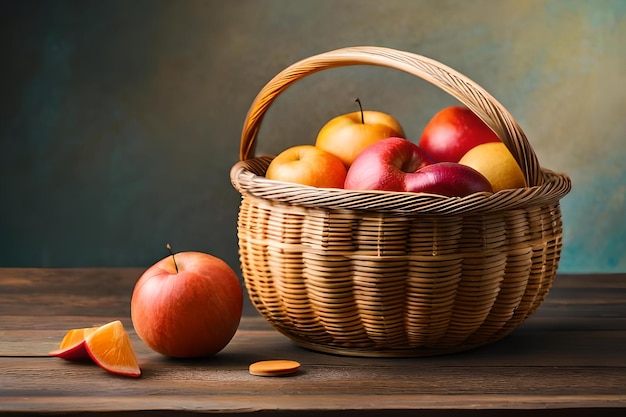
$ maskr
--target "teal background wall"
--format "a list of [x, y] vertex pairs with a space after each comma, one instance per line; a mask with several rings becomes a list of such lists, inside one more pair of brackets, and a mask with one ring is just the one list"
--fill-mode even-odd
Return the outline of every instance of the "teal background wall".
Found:
[[[239, 136], [246, 112], [257, 91], [277, 72], [301, 58], [343, 46], [380, 45], [414, 52], [439, 60], [478, 82], [507, 107], [525, 130], [543, 166], [572, 176], [574, 191], [562, 201], [565, 227], [561, 272], [626, 272], [626, 87], [626, 0], [345, 0], [65, 1], [1, 0], [0, 7], [0, 266], [147, 266], [166, 255], [165, 244], [169, 241], [176, 250], [198, 250], [213, 253], [238, 269], [236, 227], [239, 196], [229, 183], [229, 170], [238, 158]], [[359, 96], [367, 107], [391, 113], [402, 122], [410, 138], [417, 139], [428, 118], [442, 107], [457, 103], [443, 91], [406, 74], [381, 68], [353, 67], [326, 71], [303, 80], [283, 94], [269, 111], [260, 134], [258, 153], [275, 153], [290, 145], [313, 142], [318, 129], [332, 116], [354, 110], [353, 98]]]

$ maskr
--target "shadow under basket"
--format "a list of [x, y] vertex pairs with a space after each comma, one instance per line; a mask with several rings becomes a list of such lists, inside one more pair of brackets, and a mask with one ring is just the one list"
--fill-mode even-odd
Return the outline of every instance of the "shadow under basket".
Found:
[[[351, 47], [320, 54], [297, 62], [279, 73], [259, 92], [248, 113], [242, 134], [240, 160], [231, 170], [231, 181], [242, 197], [238, 220], [238, 233], [241, 268], [248, 294], [254, 306], [272, 326], [301, 346], [317, 351], [344, 355], [382, 357], [437, 355], [468, 350], [499, 340], [513, 331], [541, 305], [552, 285], [558, 267], [562, 242], [562, 224], [559, 200], [572, 189], [569, 177], [541, 168], [525, 135], [507, 110], [478, 85], [452, 69], [420, 55], [379, 47]], [[280, 93], [301, 78], [321, 70], [350, 65], [377, 65], [407, 72], [434, 84], [457, 98], [488, 124], [514, 155], [525, 175], [529, 187], [455, 198], [429, 194], [318, 188], [269, 180], [263, 176], [273, 157], [253, 156], [257, 134], [265, 112]]]

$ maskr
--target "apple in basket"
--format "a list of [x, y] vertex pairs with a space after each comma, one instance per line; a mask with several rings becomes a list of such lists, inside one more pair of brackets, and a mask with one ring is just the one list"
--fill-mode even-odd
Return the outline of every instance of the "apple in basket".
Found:
[[492, 188], [490, 183], [482, 174], [467, 166], [456, 163], [447, 162], [435, 163], [431, 156], [413, 142], [403, 138], [387, 138], [369, 146], [359, 154], [352, 164], [348, 171], [344, 188], [355, 190], [378, 190], [402, 192], [420, 192], [450, 196], [463, 196], [478, 192], [491, 192]]
[[458, 162], [471, 149], [478, 145], [491, 142], [500, 142], [499, 138], [478, 116], [465, 106], [449, 106], [436, 113], [426, 125], [418, 142], [419, 146], [439, 162]]
[[271, 161], [265, 173], [266, 178], [273, 180], [295, 183], [317, 187], [326, 188], [343, 188], [347, 170], [339, 158], [332, 154], [316, 147], [312, 145], [297, 145], [284, 150]]
[[348, 168], [359, 153], [368, 146], [380, 140], [390, 137], [405, 137], [404, 130], [398, 121], [390, 115], [379, 111], [363, 111], [360, 100], [356, 98], [360, 111], [338, 116], [327, 122], [318, 133], [315, 146], [337, 156], [344, 164]]
[[235, 334], [241, 318], [243, 305], [243, 291], [236, 273], [222, 260], [209, 254], [198, 252], [182, 252], [175, 255], [171, 252], [171, 247], [167, 245], [171, 255], [156, 263], [145, 271], [136, 283], [131, 300], [131, 318], [136, 333], [151, 349], [166, 356], [181, 358], [204, 357], [215, 355], [227, 345]]

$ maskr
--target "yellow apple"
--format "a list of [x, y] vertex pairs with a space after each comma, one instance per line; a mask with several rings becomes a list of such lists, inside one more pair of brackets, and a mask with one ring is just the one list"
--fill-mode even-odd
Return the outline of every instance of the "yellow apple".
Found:
[[340, 159], [334, 155], [321, 149], [311, 145], [298, 145], [287, 149], [282, 152], [272, 160], [266, 172], [265, 176], [269, 179], [306, 185], [323, 188], [343, 188], [344, 183], [347, 172], [346, 168]]
[[522, 188], [527, 187], [526, 179], [519, 165], [503, 142], [491, 142], [478, 145], [472, 148], [460, 159], [459, 163], [471, 167], [486, 177], [492, 185], [494, 192], [506, 189]]
[[404, 130], [398, 121], [390, 115], [379, 111], [364, 111], [359, 111], [335, 117], [323, 126], [317, 136], [315, 146], [333, 154], [339, 158], [348, 169], [358, 154], [368, 146], [383, 139], [391, 137], [405, 137]]

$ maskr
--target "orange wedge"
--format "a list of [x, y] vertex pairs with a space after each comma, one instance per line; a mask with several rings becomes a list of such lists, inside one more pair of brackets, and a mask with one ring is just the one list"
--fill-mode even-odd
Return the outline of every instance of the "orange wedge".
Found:
[[137, 358], [128, 335], [121, 321], [117, 320], [99, 327], [71, 329], [65, 335], [58, 349], [50, 352], [49, 354], [70, 361], [86, 360], [90, 359], [106, 371], [118, 375], [133, 377], [139, 377], [141, 373]]
[[94, 327], [84, 328], [72, 329], [67, 332], [60, 344], [60, 350], [71, 346], [83, 341], [88, 335], [96, 331], [100, 327], [96, 326]]
[[85, 347], [85, 338], [96, 331], [100, 327], [91, 327], [89, 328], [82, 328], [70, 329], [63, 338], [58, 349], [52, 351], [48, 354], [70, 361], [81, 361], [91, 359]]
[[99, 328], [85, 338], [85, 347], [92, 360], [102, 368], [113, 374], [131, 377], [137, 377], [141, 376], [141, 372], [136, 355], [132, 346], [130, 338], [125, 330], [121, 321], [117, 320], [104, 325]]

